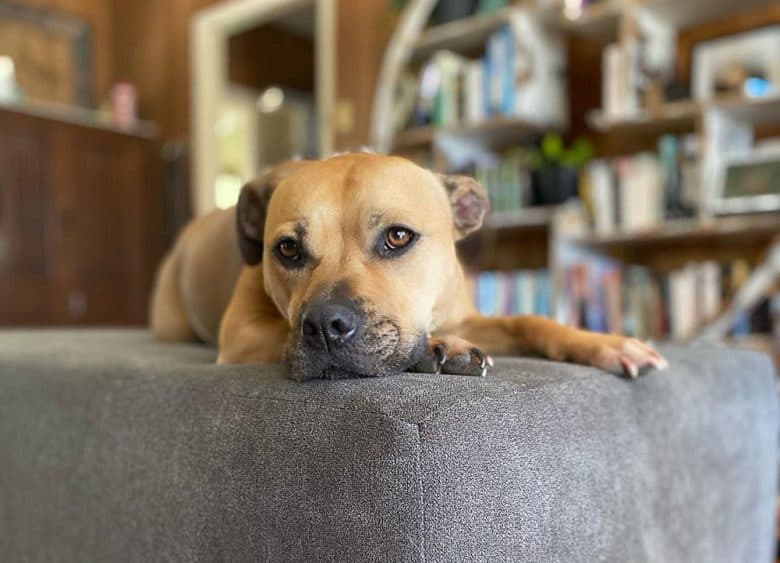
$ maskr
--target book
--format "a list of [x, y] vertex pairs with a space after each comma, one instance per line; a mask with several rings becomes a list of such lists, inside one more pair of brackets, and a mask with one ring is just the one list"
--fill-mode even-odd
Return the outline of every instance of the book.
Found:
[[595, 160], [588, 164], [583, 175], [590, 216], [594, 232], [600, 235], [609, 235], [619, 232], [633, 232], [650, 230], [659, 226], [667, 219], [691, 216], [699, 205], [692, 205], [691, 199], [698, 196], [685, 193], [694, 189], [687, 185], [699, 180], [698, 168], [695, 164], [698, 160], [697, 145], [689, 141], [687, 135], [679, 138], [668, 137], [660, 142], [657, 153], [649, 152], [609, 159]]
[[[718, 315], [746, 275], [748, 266], [741, 260], [728, 265], [711, 261], [693, 262], [669, 271], [658, 273], [641, 266], [622, 267], [609, 259], [595, 255], [581, 256], [569, 264], [564, 271], [563, 301], [566, 305], [564, 323], [594, 331], [625, 334], [642, 339], [657, 338], [689, 339], [697, 334], [698, 330]], [[748, 331], [755, 324], [755, 320], [747, 318], [738, 320], [732, 332]]]
[[473, 275], [472, 280], [476, 305], [479, 312], [485, 316], [508, 315], [535, 315], [550, 316], [550, 276], [546, 270], [517, 270], [515, 271], [484, 271]]

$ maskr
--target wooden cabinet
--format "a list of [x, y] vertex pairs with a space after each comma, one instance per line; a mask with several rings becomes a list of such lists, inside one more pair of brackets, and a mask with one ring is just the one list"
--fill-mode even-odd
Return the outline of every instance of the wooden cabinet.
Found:
[[101, 324], [141, 324], [145, 322], [151, 280], [161, 252], [163, 198], [160, 189], [160, 163], [154, 141], [148, 138], [0, 108], [0, 325]]

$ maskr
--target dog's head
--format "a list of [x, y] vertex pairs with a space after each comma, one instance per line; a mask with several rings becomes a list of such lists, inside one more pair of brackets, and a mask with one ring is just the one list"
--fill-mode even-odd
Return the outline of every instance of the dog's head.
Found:
[[284, 357], [292, 378], [340, 377], [346, 374], [371, 376], [397, 373], [413, 366], [422, 354], [427, 335], [458, 304], [461, 271], [456, 257], [455, 242], [480, 227], [488, 206], [484, 190], [475, 180], [466, 177], [436, 175], [402, 158], [361, 153], [340, 155], [323, 161], [293, 161], [283, 164], [243, 188], [237, 207], [237, 226], [242, 255], [249, 267], [262, 263], [265, 291], [292, 328]]

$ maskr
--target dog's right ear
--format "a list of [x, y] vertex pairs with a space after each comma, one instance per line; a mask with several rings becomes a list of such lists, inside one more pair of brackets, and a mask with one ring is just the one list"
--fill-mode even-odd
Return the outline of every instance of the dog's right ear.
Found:
[[247, 265], [253, 266], [261, 262], [263, 253], [263, 238], [268, 207], [273, 191], [281, 181], [303, 167], [308, 161], [288, 161], [268, 170], [259, 178], [246, 183], [241, 191], [236, 208], [236, 223], [239, 246], [243, 259]]

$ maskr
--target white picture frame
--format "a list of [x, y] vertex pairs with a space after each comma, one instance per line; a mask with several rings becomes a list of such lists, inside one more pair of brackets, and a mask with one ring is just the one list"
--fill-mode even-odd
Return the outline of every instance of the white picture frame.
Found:
[[742, 153], [727, 154], [721, 159], [713, 194], [712, 209], [715, 214], [732, 214], [780, 211], [780, 145], [771, 146]]

